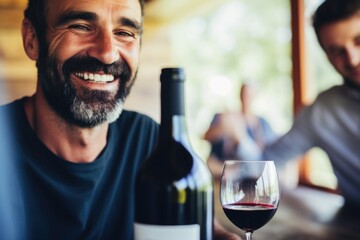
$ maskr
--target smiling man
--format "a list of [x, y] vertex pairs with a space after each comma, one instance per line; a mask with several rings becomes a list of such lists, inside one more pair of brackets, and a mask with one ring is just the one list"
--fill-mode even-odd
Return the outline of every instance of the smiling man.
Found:
[[[46, 146], [60, 157], [72, 162], [91, 162], [97, 157], [106, 144], [107, 124], [116, 120], [121, 112], [123, 103], [135, 79], [138, 67], [142, 21], [142, 13], [139, 1], [129, 0], [123, 1], [45, 1], [44, 10], [39, 11], [39, 3], [29, 4], [29, 8], [25, 12], [26, 17], [23, 21], [22, 32], [25, 51], [30, 58], [36, 61], [38, 69], [38, 85], [36, 94], [25, 101], [26, 114], [32, 128], [36, 130], [39, 137]], [[42, 13], [44, 19], [40, 18]], [[63, 149], [65, 144], [67, 148]]]
[[[36, 93], [29, 97], [24, 97], [6, 105], [0, 107], [0, 126], [2, 130], [0, 137], [1, 149], [8, 149], [10, 154], [0, 156], [1, 166], [11, 163], [11, 176], [17, 176], [8, 181], [14, 185], [0, 189], [1, 196], [8, 194], [13, 186], [12, 198], [8, 201], [16, 210], [12, 215], [12, 221], [19, 223], [17, 236], [23, 236], [27, 239], [132, 239], [134, 215], [134, 186], [135, 176], [141, 163], [153, 149], [158, 137], [158, 124], [147, 116], [123, 109], [123, 104], [136, 78], [139, 62], [144, 4], [143, 0], [30, 0], [25, 15], [22, 25], [23, 46], [28, 57], [36, 62], [38, 73]], [[227, 232], [215, 221], [215, 239], [238, 240], [238, 236]], [[5, 222], [0, 220], [0, 230], [6, 229]], [[6, 119], [11, 124], [4, 124]], [[3, 209], [0, 204], [0, 215]], [[10, 229], [13, 237], [14, 229]]]

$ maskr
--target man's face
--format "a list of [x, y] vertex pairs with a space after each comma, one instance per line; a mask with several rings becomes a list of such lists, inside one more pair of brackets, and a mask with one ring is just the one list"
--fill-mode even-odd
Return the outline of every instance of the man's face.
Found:
[[319, 36], [320, 42], [330, 62], [341, 75], [359, 85], [360, 85], [360, 11], [359, 13], [345, 20], [329, 24], [322, 27], [319, 32]]
[[47, 100], [57, 113], [71, 123], [84, 127], [93, 127], [102, 123], [114, 121], [121, 112], [123, 103], [136, 77], [139, 61], [139, 57], [141, 30], [141, 8], [138, 0], [70, 0], [54, 1], [48, 0], [46, 6], [46, 15], [47, 27], [46, 38], [47, 46], [40, 46], [45, 49], [45, 54], [40, 54], [38, 61], [38, 69], [41, 88]]

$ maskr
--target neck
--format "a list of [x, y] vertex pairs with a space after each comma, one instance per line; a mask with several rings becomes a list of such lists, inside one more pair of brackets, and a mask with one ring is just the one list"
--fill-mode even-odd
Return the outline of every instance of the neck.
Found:
[[344, 82], [346, 86], [350, 87], [350, 88], [355, 90], [360, 93], [360, 86], [358, 84], [351, 80], [344, 78]]
[[360, 101], [360, 86], [354, 82], [348, 79], [344, 79], [344, 84], [347, 95], [349, 97], [358, 101]]
[[248, 119], [250, 119], [254, 117], [254, 114], [253, 114], [251, 109], [246, 107], [244, 108], [243, 106], [242, 111], [243, 118], [244, 117]]
[[245, 121], [247, 126], [249, 127], [253, 127], [257, 125], [258, 124], [258, 120], [257, 116], [253, 114], [250, 108], [242, 108], [242, 115]]
[[62, 118], [49, 106], [40, 90], [35, 95], [29, 98], [25, 105], [25, 110], [27, 118], [32, 128], [43, 143], [48, 149], [56, 155], [67, 161], [75, 163], [88, 163], [94, 161], [98, 156], [106, 145], [106, 141], [108, 128], [108, 124], [104, 124], [93, 128], [82, 128], [69, 123]]

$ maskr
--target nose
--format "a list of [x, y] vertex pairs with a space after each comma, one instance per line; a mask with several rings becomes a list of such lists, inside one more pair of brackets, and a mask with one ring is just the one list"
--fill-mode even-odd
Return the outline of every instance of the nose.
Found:
[[118, 60], [120, 56], [119, 53], [118, 49], [115, 43], [114, 37], [112, 31], [103, 29], [105, 30], [103, 30], [98, 32], [98, 33], [95, 37], [92, 46], [88, 51], [89, 56], [93, 57], [105, 64], [110, 64]]
[[347, 61], [350, 66], [354, 67], [359, 66], [360, 62], [360, 48], [351, 48], [353, 49], [349, 49], [347, 53]]

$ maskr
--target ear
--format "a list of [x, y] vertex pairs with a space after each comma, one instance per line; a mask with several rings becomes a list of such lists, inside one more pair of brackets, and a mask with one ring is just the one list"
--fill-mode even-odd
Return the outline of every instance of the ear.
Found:
[[23, 19], [21, 31], [22, 35], [23, 45], [25, 51], [28, 57], [32, 60], [37, 60], [38, 58], [39, 52], [39, 48], [38, 39], [34, 28], [30, 20], [26, 18]]

